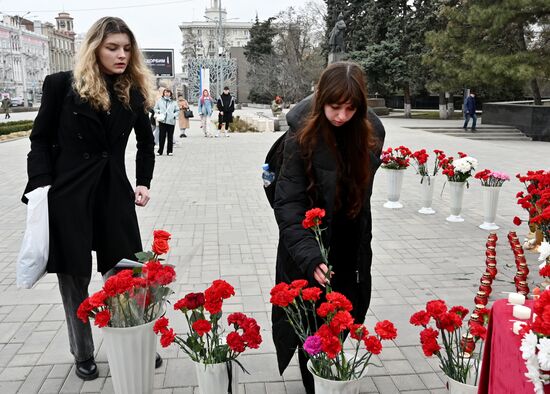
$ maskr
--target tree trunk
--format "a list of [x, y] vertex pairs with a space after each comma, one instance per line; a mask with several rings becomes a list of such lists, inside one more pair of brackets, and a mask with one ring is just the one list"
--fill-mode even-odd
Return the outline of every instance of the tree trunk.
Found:
[[411, 105], [410, 88], [409, 83], [405, 83], [404, 90], [404, 114], [405, 118], [411, 118], [412, 116]]
[[454, 96], [450, 92], [446, 92], [446, 97], [448, 97], [447, 112], [447, 119], [452, 119], [452, 117], [454, 113]]
[[[539, 87], [536, 78], [532, 78], [530, 82], [534, 103], [536, 105], [542, 105], [542, 100]], [[528, 51], [527, 46], [525, 39], [525, 31], [524, 26], [520, 25], [518, 31], [518, 43], [521, 51]]]
[[531, 86], [532, 94], [533, 92], [534, 105], [542, 105], [542, 99], [537, 79], [533, 78], [530, 82]]
[[439, 94], [439, 115], [440, 119], [447, 119], [447, 110], [445, 96], [445, 92], [440, 91]]

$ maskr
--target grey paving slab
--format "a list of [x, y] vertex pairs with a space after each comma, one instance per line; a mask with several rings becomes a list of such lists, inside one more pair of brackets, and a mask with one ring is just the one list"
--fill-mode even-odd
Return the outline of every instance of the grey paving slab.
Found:
[[[303, 393], [297, 361], [293, 361], [282, 377], [278, 373], [270, 325], [269, 291], [273, 283], [278, 232], [274, 218], [261, 187], [260, 168], [268, 148], [280, 133], [256, 133], [234, 134], [224, 139], [203, 138], [197, 121], [192, 121], [189, 137], [174, 149], [174, 156], [157, 157], [149, 207], [137, 209], [144, 246], [152, 242], [152, 230], [162, 228], [173, 234], [168, 260], [177, 267], [174, 301], [188, 292], [203, 290], [213, 280], [220, 277], [235, 285], [237, 296], [226, 303], [225, 311], [244, 311], [255, 317], [262, 326], [263, 347], [241, 358], [251, 375], [242, 376], [240, 390], [244, 394]], [[482, 221], [481, 188], [474, 179], [464, 194], [463, 223], [447, 223], [449, 197], [441, 179], [437, 179], [433, 205], [437, 213], [431, 216], [419, 216], [420, 200], [419, 178], [412, 169], [405, 173], [401, 199], [405, 208], [391, 211], [382, 207], [386, 199], [386, 179], [382, 172], [376, 176], [372, 199], [373, 233], [373, 287], [372, 302], [366, 321], [370, 328], [380, 319], [389, 319], [396, 323], [399, 335], [376, 360], [379, 366], [370, 366], [362, 393], [443, 392], [444, 386], [437, 360], [425, 358], [419, 346], [417, 329], [408, 323], [409, 316], [431, 299], [440, 298], [472, 308], [479, 278], [484, 268], [484, 246], [487, 233], [477, 227]], [[33, 290], [18, 290], [15, 285], [15, 262], [24, 230], [25, 208], [19, 200], [26, 181], [25, 166], [29, 143], [25, 138], [0, 144], [0, 235], [0, 391], [28, 393], [113, 393], [100, 330], [94, 329], [96, 356], [100, 369], [100, 378], [92, 382], [83, 382], [75, 376], [69, 351], [63, 311], [55, 276], [45, 276]], [[427, 132], [415, 127], [440, 127], [454, 122], [382, 118], [387, 132], [386, 146], [406, 145], [413, 149], [440, 149], [452, 154], [462, 150], [479, 159], [480, 167], [506, 171], [512, 175], [532, 169], [549, 168], [548, 143], [527, 141], [475, 141]], [[528, 229], [512, 226], [511, 219], [522, 212], [513, 198], [522, 186], [514, 180], [502, 188], [497, 217], [500, 240], [497, 250], [499, 274], [494, 285], [494, 292], [511, 290], [514, 272], [505, 265], [514, 261], [505, 241], [506, 232], [513, 229], [524, 235]], [[182, 351], [175, 348], [159, 349], [166, 362], [155, 374], [155, 393], [189, 394], [197, 392], [192, 363]], [[130, 141], [127, 156], [129, 178], [134, 179], [135, 142]], [[186, 330], [184, 320], [173, 311], [167, 311], [178, 333]], [[92, 279], [91, 292], [101, 287], [101, 278], [96, 273]], [[530, 267], [536, 266], [536, 255], [526, 254]]]

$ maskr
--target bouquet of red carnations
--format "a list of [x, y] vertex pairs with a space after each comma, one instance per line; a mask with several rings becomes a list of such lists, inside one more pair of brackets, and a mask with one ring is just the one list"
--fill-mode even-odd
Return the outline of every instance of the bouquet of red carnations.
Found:
[[154, 328], [155, 333], [161, 336], [160, 341], [163, 348], [175, 343], [196, 362], [204, 364], [215, 364], [230, 361], [236, 361], [241, 367], [236, 358], [248, 348], [253, 349], [258, 348], [262, 341], [260, 328], [255, 319], [248, 317], [242, 313], [238, 312], [230, 314], [227, 318], [227, 324], [231, 327], [231, 331], [226, 334], [222, 325], [222, 312], [223, 300], [228, 299], [235, 294], [234, 289], [230, 284], [222, 280], [216, 280], [202, 293], [190, 293], [175, 303], [174, 309], [182, 312], [185, 316], [189, 332], [181, 336], [176, 335], [173, 329], [168, 327], [170, 321], [163, 316], [156, 322]]
[[[475, 386], [478, 377], [481, 353], [481, 346], [477, 346], [485, 340], [487, 331], [484, 325], [488, 320], [489, 311], [481, 305], [471, 319], [466, 328], [463, 327], [463, 321], [469, 311], [462, 306], [455, 306], [449, 309], [443, 300], [431, 300], [426, 305], [426, 309], [413, 314], [409, 320], [412, 325], [425, 327], [420, 333], [420, 340], [424, 354], [429, 357], [436, 355], [440, 361], [440, 367], [448, 377], [462, 383], [467, 383], [467, 379], [472, 375], [472, 368], [475, 372], [473, 381]], [[432, 319], [437, 329], [429, 326]], [[438, 340], [440, 335], [443, 348]]]
[[158, 318], [162, 312], [166, 299], [173, 291], [167, 286], [174, 281], [176, 276], [174, 268], [170, 265], [160, 263], [159, 256], [169, 251], [168, 241], [171, 235], [167, 232], [162, 230], [155, 230], [152, 252], [141, 252], [136, 255], [141, 259], [147, 258], [147, 262], [140, 267], [132, 269], [125, 269], [110, 277], [106, 280], [101, 290], [88, 297], [82, 302], [77, 311], [78, 318], [86, 323], [91, 317], [98, 327], [131, 327], [148, 323]]

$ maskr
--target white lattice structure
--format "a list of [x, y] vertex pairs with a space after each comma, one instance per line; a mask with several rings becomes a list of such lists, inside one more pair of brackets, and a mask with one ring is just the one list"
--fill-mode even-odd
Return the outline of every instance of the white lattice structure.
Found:
[[237, 74], [237, 64], [235, 59], [219, 57], [220, 58], [188, 58], [186, 67], [188, 71], [187, 76], [189, 91], [189, 100], [196, 103], [201, 94], [200, 77], [200, 72], [201, 68], [206, 68], [210, 70], [210, 95], [216, 99], [221, 92], [218, 92], [218, 75], [221, 75], [221, 88], [228, 86], [231, 92], [236, 92]]

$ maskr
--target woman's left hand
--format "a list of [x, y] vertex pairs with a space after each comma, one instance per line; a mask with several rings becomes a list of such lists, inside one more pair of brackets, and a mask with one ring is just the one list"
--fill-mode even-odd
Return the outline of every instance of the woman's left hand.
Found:
[[148, 202], [150, 198], [149, 195], [149, 190], [147, 187], [143, 186], [137, 186], [135, 190], [135, 204], [138, 206], [145, 207]]

